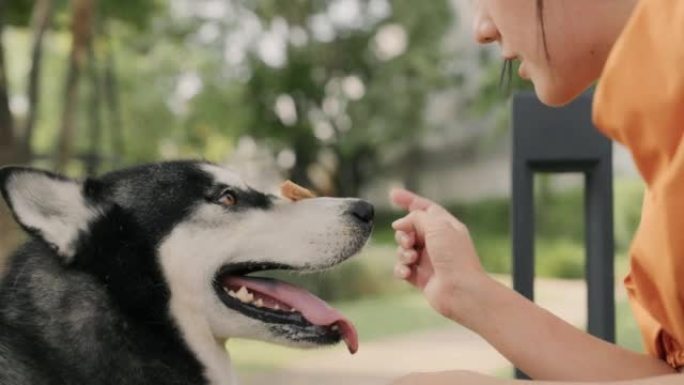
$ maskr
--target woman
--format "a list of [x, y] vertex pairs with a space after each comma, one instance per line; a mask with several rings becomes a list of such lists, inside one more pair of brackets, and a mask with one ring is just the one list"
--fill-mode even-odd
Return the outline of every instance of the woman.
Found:
[[[638, 354], [600, 340], [580, 331], [490, 278], [483, 270], [466, 227], [439, 205], [405, 190], [392, 190], [391, 201], [409, 212], [393, 224], [399, 248], [395, 274], [420, 289], [432, 307], [443, 315], [477, 332], [516, 365], [537, 381], [561, 381], [568, 384], [592, 382], [643, 385], [684, 384], [684, 375], [678, 374], [684, 366], [684, 146], [680, 145], [684, 140], [684, 0], [476, 0], [475, 36], [479, 43], [499, 43], [504, 59], [521, 60], [519, 75], [533, 82], [538, 96], [546, 104], [556, 106], [569, 102], [600, 77], [595, 97], [594, 120], [601, 131], [629, 148], [647, 185], [641, 223], [630, 252], [631, 271], [625, 282], [634, 313], [642, 331], [648, 354]], [[518, 383], [525, 381], [502, 380], [465, 372], [409, 375], [395, 383], [405, 385], [472, 384], [476, 385]]]

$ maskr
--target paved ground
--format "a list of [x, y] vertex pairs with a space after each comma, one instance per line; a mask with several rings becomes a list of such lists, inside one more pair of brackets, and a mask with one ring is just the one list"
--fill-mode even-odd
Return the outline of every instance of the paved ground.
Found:
[[[340, 385], [344, 384], [365, 385], [375, 385], [386, 384], [392, 379], [410, 372], [464, 369], [490, 373], [502, 373], [510, 366], [504, 358], [477, 335], [455, 324], [453, 328], [419, 333], [361, 344], [361, 348], [356, 356], [351, 356], [342, 351], [315, 352], [277, 372], [254, 374], [245, 374], [241, 376], [243, 385]], [[538, 303], [566, 320], [578, 326], [583, 326], [586, 318], [586, 288], [583, 282], [574, 281], [541, 280], [537, 284]]]

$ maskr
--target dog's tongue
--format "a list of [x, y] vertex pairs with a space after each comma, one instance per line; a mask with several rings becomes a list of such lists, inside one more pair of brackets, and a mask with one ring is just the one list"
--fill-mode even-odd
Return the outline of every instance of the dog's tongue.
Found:
[[358, 350], [358, 337], [357, 332], [353, 324], [338, 311], [327, 304], [326, 302], [303, 289], [284, 282], [270, 279], [250, 277], [233, 277], [229, 276], [223, 282], [224, 286], [239, 287], [243, 286], [252, 291], [265, 294], [286, 304], [295, 309], [302, 314], [304, 318], [314, 325], [319, 326], [328, 326], [337, 325], [350, 353], [353, 354]]

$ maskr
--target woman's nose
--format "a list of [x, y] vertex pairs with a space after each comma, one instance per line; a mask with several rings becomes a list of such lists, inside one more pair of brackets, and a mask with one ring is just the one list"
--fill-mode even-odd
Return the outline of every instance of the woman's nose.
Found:
[[488, 44], [500, 40], [500, 35], [498, 30], [493, 21], [486, 12], [481, 5], [476, 8], [473, 23], [473, 32], [475, 41], [480, 44]]

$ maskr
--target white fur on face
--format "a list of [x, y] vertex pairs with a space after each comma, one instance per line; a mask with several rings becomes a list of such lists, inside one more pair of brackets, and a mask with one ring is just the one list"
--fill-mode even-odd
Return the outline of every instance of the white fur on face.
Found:
[[87, 204], [82, 194], [82, 186], [75, 181], [56, 179], [41, 173], [27, 172], [18, 172], [10, 177], [7, 184], [8, 198], [19, 221], [27, 227], [39, 231], [42, 237], [57, 248], [58, 253], [69, 261], [75, 252], [75, 244], [80, 233], [86, 231], [90, 223], [99, 215], [99, 211]]
[[229, 213], [221, 206], [208, 203], [200, 204], [189, 218], [176, 227], [161, 244], [158, 252], [164, 274], [170, 287], [171, 297], [171, 312], [190, 347], [207, 369], [207, 377], [215, 384], [227, 384], [224, 379], [231, 370], [227, 354], [217, 339], [223, 340], [232, 337], [250, 338], [293, 345], [291, 341], [273, 335], [265, 324], [226, 307], [220, 300], [215, 292], [212, 284], [216, 274], [223, 266], [243, 262], [264, 262], [284, 264], [301, 269], [316, 269], [329, 267], [358, 250], [365, 241], [365, 237], [360, 237], [349, 215], [345, 214], [353, 200], [339, 199], [312, 199], [293, 203], [281, 201], [268, 210], [254, 209]]
[[211, 175], [216, 183], [219, 183], [241, 189], [246, 189], [247, 186], [241, 177], [236, 172], [211, 164], [202, 164], [200, 167], [203, 171]]

